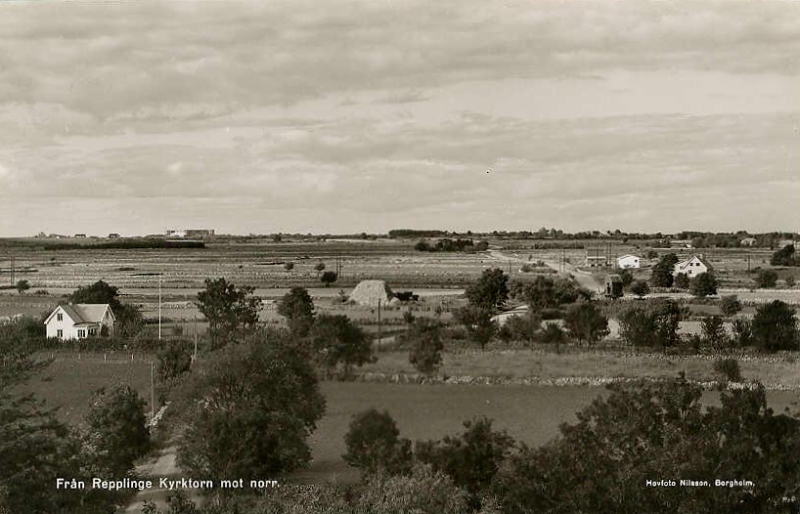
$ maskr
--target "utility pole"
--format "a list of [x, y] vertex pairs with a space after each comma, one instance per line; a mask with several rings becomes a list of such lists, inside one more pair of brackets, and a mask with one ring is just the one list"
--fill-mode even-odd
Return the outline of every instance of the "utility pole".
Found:
[[158, 339], [161, 340], [162, 338], [162, 276], [163, 275], [159, 274], [158, 295]]
[[155, 415], [155, 398], [154, 385], [155, 363], [151, 361], [151, 367], [150, 365], [151, 371], [150, 377], [151, 393], [151, 420]]
[[13, 255], [11, 258], [10, 278], [11, 280], [9, 285], [14, 286], [15, 282], [15, 258]]
[[378, 308], [377, 312], [378, 328], [378, 349], [380, 349], [381, 343], [382, 328], [381, 323], [381, 304], [382, 300], [378, 298]]

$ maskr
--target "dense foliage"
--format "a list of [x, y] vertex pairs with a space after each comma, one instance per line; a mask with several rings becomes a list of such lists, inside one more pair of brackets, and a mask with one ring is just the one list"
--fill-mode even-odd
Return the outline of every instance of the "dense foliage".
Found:
[[410, 440], [398, 437], [400, 433], [394, 420], [387, 412], [380, 412], [374, 409], [369, 409], [354, 416], [345, 437], [347, 452], [343, 455], [343, 459], [352, 466], [358, 468], [365, 474], [383, 473], [392, 475], [406, 473], [410, 470], [412, 462], [411, 444]]
[[346, 375], [350, 374], [354, 366], [361, 366], [375, 360], [372, 349], [372, 340], [363, 330], [345, 315], [336, 315], [322, 314], [317, 316], [310, 330], [308, 338], [314, 353], [316, 362], [330, 373], [335, 372], [338, 368]]
[[674, 278], [673, 275], [674, 267], [679, 261], [677, 256], [673, 253], [669, 253], [662, 256], [655, 266], [653, 266], [651, 278], [652, 285], [656, 287], [672, 287]]
[[313, 324], [315, 314], [313, 301], [305, 288], [297, 286], [291, 288], [289, 292], [282, 297], [278, 304], [277, 313], [286, 318], [289, 328], [292, 334], [299, 337], [305, 337]]
[[442, 353], [444, 346], [442, 339], [441, 326], [437, 321], [422, 318], [413, 321], [403, 339], [406, 343], [410, 344], [409, 355], [409, 361], [417, 371], [426, 375], [432, 375], [438, 371], [442, 363]]
[[608, 320], [601, 310], [593, 302], [587, 301], [579, 302], [569, 307], [564, 317], [564, 326], [569, 336], [580, 344], [586, 344], [590, 346], [594, 344], [609, 334], [608, 324]]
[[778, 300], [775, 300], [767, 304], [758, 307], [752, 321], [751, 328], [753, 343], [765, 351], [772, 352], [782, 350], [798, 350], [800, 346], [797, 321], [794, 308], [787, 304]]
[[470, 305], [491, 311], [500, 307], [507, 301], [509, 296], [508, 277], [502, 270], [496, 268], [484, 270], [479, 279], [467, 288], [465, 293]]
[[275, 337], [269, 340], [258, 337], [244, 343], [227, 346], [200, 359], [178, 395], [179, 416], [185, 425], [178, 451], [178, 464], [187, 475], [197, 479], [226, 479], [233, 477], [249, 480], [275, 476], [305, 466], [311, 458], [307, 440], [324, 412], [325, 401], [320, 393], [316, 373], [310, 363], [310, 357], [301, 347]]

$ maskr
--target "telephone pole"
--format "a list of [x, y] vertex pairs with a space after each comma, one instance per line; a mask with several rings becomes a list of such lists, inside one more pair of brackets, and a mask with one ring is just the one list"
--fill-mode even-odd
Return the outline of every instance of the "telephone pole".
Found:
[[378, 320], [378, 349], [380, 349], [381, 345], [382, 326], [381, 325], [381, 299], [378, 299], [377, 322]]
[[159, 273], [158, 294], [158, 339], [161, 340], [162, 338], [162, 277]]
[[155, 415], [155, 398], [154, 385], [155, 363], [151, 362], [150, 370], [151, 370], [150, 378], [151, 392], [151, 420]]

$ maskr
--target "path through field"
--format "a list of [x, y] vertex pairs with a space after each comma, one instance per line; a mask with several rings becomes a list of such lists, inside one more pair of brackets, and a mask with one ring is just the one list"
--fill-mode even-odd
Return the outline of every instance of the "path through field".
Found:
[[[138, 475], [152, 480], [155, 486], [157, 486], [160, 478], [180, 478], [180, 470], [177, 466], [176, 461], [177, 446], [172, 440], [167, 446], [159, 451], [158, 455], [141, 464], [136, 470]], [[149, 501], [157, 505], [160, 509], [164, 509], [166, 506], [165, 500], [169, 491], [157, 487], [141, 491], [137, 493], [125, 511], [127, 513], [140, 513], [144, 501]], [[196, 500], [190, 491], [185, 491]]]
[[[591, 273], [580, 270], [568, 262], [562, 264], [564, 271], [561, 273], [560, 263], [549, 260], [543, 260], [544, 264], [550, 268], [559, 272], [563, 275], [567, 274], [572, 275], [577, 283], [582, 287], [595, 292], [603, 292], [604, 286], [591, 275]], [[490, 254], [493, 258], [504, 261], [525, 264], [530, 262], [525, 259], [508, 255], [497, 250], [490, 250]]]

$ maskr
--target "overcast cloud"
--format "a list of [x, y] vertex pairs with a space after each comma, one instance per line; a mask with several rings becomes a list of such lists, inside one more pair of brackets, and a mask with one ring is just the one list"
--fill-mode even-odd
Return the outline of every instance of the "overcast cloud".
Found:
[[792, 1], [679, 1], [431, 0], [300, 1], [282, 2], [0, 2], [0, 236], [29, 235], [39, 231], [138, 234], [160, 232], [169, 227], [206, 227], [232, 233], [384, 231], [402, 226], [467, 230], [561, 228], [567, 230], [797, 230], [800, 223], [800, 52], [800, 6]]

